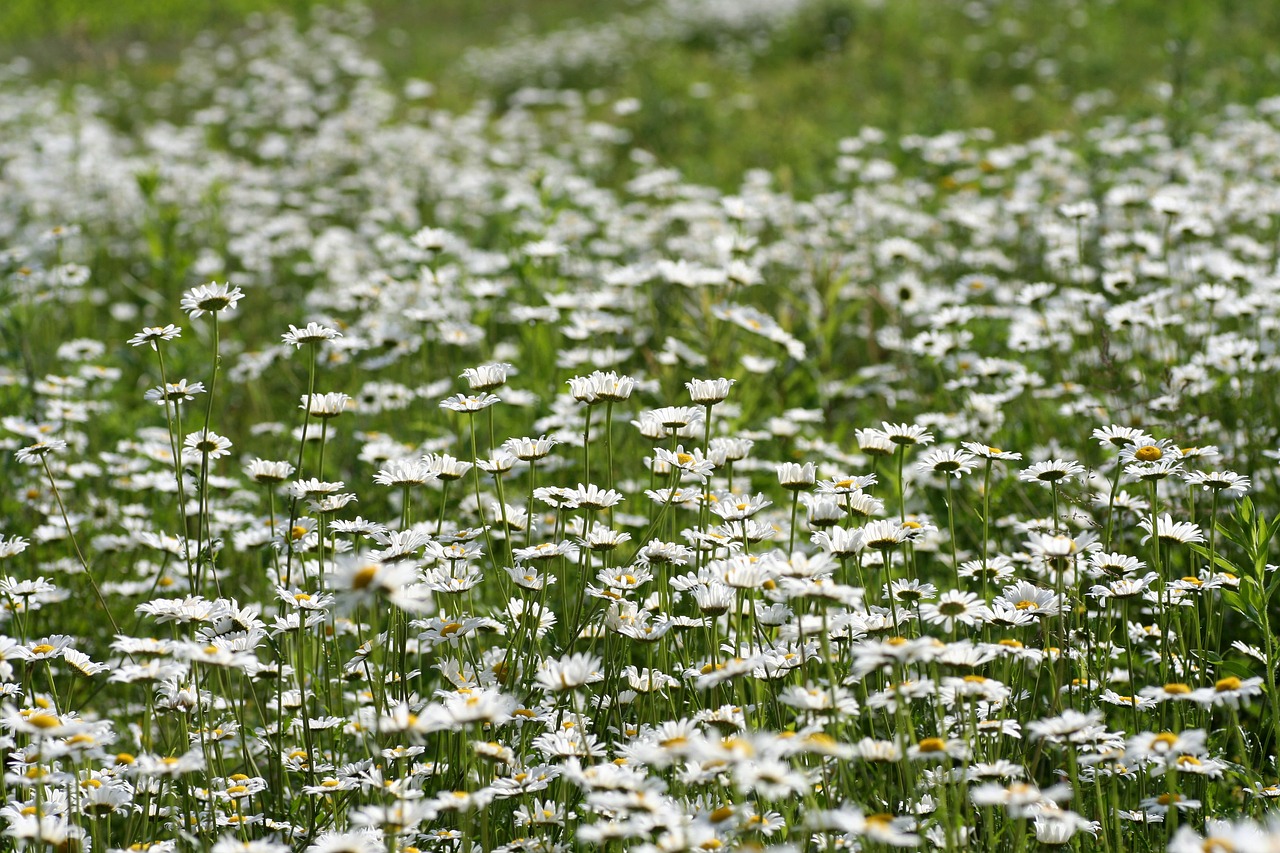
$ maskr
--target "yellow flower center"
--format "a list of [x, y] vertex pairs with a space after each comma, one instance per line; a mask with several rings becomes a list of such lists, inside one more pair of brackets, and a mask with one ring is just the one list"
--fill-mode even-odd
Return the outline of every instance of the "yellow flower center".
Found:
[[1191, 689], [1187, 684], [1181, 683], [1168, 683], [1163, 686], [1164, 692], [1171, 695], [1185, 695], [1190, 693]]
[[27, 722], [33, 726], [40, 729], [51, 729], [62, 725], [61, 721], [56, 715], [45, 712], [38, 712], [28, 717]]
[[1153, 462], [1162, 458], [1163, 452], [1160, 448], [1153, 445], [1145, 445], [1135, 450], [1134, 454], [1135, 458], [1142, 462]]
[[940, 752], [945, 751], [946, 747], [945, 741], [940, 738], [935, 737], [931, 737], [920, 740], [917, 746], [919, 752], [928, 753]]
[[1215, 682], [1214, 689], [1218, 692], [1225, 692], [1238, 690], [1242, 687], [1242, 682], [1240, 678], [1233, 676], [1229, 676]]
[[351, 583], [352, 590], [361, 590], [365, 589], [371, 584], [377, 573], [377, 567], [372, 565], [361, 567], [353, 576]]

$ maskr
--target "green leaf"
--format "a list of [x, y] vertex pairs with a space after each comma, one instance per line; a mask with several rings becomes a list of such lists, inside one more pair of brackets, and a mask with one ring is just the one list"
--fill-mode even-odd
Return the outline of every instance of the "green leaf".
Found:
[[1253, 673], [1247, 665], [1243, 661], [1237, 660], [1228, 660], [1223, 662], [1219, 666], [1219, 671], [1245, 679], [1253, 677]]
[[[1215, 552], [1213, 556], [1211, 568], [1215, 567], [1233, 574], [1239, 576], [1246, 574], [1242, 569], [1230, 561], [1220, 552]], [[1188, 547], [1195, 553], [1209, 560], [1210, 554], [1209, 548], [1196, 544], [1189, 544]]]
[[[1233, 590], [1224, 590], [1222, 594], [1223, 601], [1232, 609], [1241, 614], [1256, 627], [1266, 631], [1257, 608], [1248, 603], [1241, 594]], [[1244, 585], [1242, 581], [1242, 590]]]

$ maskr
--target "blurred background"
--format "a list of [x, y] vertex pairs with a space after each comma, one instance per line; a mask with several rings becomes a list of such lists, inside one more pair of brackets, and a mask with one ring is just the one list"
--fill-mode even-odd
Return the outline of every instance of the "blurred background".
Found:
[[[734, 186], [748, 168], [768, 168], [784, 187], [800, 193], [821, 192], [837, 165], [836, 142], [870, 125], [896, 137], [975, 127], [989, 128], [997, 139], [1019, 142], [1053, 130], [1079, 134], [1109, 115], [1167, 120], [1175, 143], [1197, 130], [1197, 117], [1233, 102], [1251, 103], [1280, 93], [1280, 3], [1268, 0], [660, 0], [369, 0], [355, 36], [384, 68], [387, 78], [439, 108], [462, 111], [484, 98], [500, 108], [534, 89], [579, 89], [600, 118], [627, 128], [635, 143], [698, 182]], [[6, 0], [0, 4], [0, 60], [27, 59], [32, 80], [98, 83], [115, 75], [161, 80], [172, 73], [182, 47], [205, 34], [230, 38], [243, 26], [263, 26], [263, 15], [287, 14], [306, 21], [323, 7], [308, 0]]]

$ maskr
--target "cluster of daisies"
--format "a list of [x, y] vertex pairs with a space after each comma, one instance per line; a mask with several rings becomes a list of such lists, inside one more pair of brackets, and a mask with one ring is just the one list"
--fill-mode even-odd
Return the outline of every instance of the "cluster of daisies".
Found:
[[896, 140], [870, 129], [841, 143], [841, 178], [821, 197], [795, 199], [753, 172], [732, 195], [684, 181], [563, 91], [534, 109], [452, 115], [400, 97], [360, 48], [355, 12], [318, 16], [308, 31], [274, 19], [228, 43], [196, 43], [172, 80], [148, 92], [61, 93], [29, 82], [18, 64], [0, 68], [0, 220], [5, 358], [0, 371], [0, 731], [3, 836], [25, 850], [559, 851], [582, 845], [660, 853], [688, 850], [947, 849], [1266, 850], [1280, 848], [1276, 621], [1277, 329], [1280, 102], [1224, 111], [1211, 135], [1174, 148], [1158, 123], [1101, 122], [1091, 134], [1087, 161], [1063, 138], [1000, 147], [976, 131]]

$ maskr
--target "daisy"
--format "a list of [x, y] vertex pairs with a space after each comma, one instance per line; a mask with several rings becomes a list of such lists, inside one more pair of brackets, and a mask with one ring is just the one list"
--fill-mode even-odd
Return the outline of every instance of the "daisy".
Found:
[[1060, 482], [1067, 482], [1084, 473], [1086, 469], [1077, 462], [1059, 459], [1054, 459], [1033, 464], [1019, 473], [1019, 480], [1026, 482], [1035, 482], [1048, 487]]
[[309, 395], [301, 395], [301, 403], [299, 407], [307, 412], [310, 417], [324, 419], [333, 418], [344, 413], [352, 399], [346, 394], [339, 391], [319, 394]]
[[877, 483], [878, 477], [874, 474], [860, 476], [845, 476], [822, 480], [818, 480], [816, 484], [816, 491], [820, 494], [830, 494], [845, 497], [859, 494], [864, 490]]
[[925, 427], [912, 424], [892, 424], [885, 422], [881, 424], [883, 433], [894, 444], [902, 447], [928, 444], [934, 442], [934, 437]]
[[1226, 706], [1232, 708], [1237, 708], [1242, 704], [1248, 705], [1253, 697], [1261, 695], [1263, 690], [1261, 677], [1242, 678], [1235, 676], [1227, 676], [1216, 681], [1213, 686], [1196, 689], [1190, 699], [1204, 707]]
[[869, 523], [862, 528], [863, 540], [865, 547], [880, 551], [889, 550], [910, 538], [910, 532], [898, 522], [885, 519], [881, 519]]
[[694, 379], [685, 383], [690, 395], [691, 401], [696, 405], [708, 406], [722, 402], [727, 398], [731, 388], [737, 381], [732, 379], [719, 378], [710, 380]]
[[536, 675], [537, 685], [548, 692], [561, 692], [571, 690], [590, 683], [602, 681], [605, 675], [601, 672], [602, 661], [600, 657], [585, 653], [575, 653], [558, 659], [547, 659], [542, 662]]
[[175, 383], [169, 383], [147, 390], [144, 395], [144, 399], [162, 406], [170, 402], [177, 404], [193, 400], [196, 394], [202, 393], [206, 390], [202, 382], [188, 383], [186, 379], [181, 379]]
[[1151, 444], [1154, 439], [1138, 428], [1126, 427], [1118, 425], [1111, 425], [1103, 428], [1094, 429], [1092, 435], [1104, 448], [1110, 446], [1118, 448]]
[[571, 396], [579, 402], [591, 405], [603, 402], [620, 402], [629, 398], [637, 382], [631, 377], [620, 375], [613, 371], [596, 371], [585, 377], [575, 376], [568, 380]]
[[616, 506], [625, 500], [625, 495], [613, 489], [603, 489], [593, 484], [586, 485], [579, 483], [576, 488], [563, 490], [562, 499], [564, 507], [572, 509], [581, 509], [602, 510]]
[[1194, 810], [1201, 807], [1201, 801], [1188, 798], [1178, 793], [1167, 793], [1156, 796], [1146, 798], [1140, 801], [1139, 805], [1146, 813], [1164, 816], [1172, 809], [1176, 809], [1180, 812]]
[[1205, 833], [1203, 837], [1190, 826], [1179, 826], [1168, 845], [1168, 853], [1232, 853], [1239, 851], [1275, 849], [1274, 823], [1270, 830], [1248, 818], [1239, 818], [1234, 821], [1212, 818], [1208, 818], [1205, 825]]
[[[1165, 513], [1157, 517], [1156, 526], [1156, 535], [1159, 540], [1166, 543], [1189, 544], [1198, 544], [1206, 541], [1199, 525], [1191, 522], [1174, 522], [1169, 513]], [[1149, 517], [1139, 520], [1139, 526], [1148, 534], [1141, 539], [1144, 544], [1151, 538], [1151, 523]]]
[[161, 327], [145, 327], [138, 333], [127, 341], [132, 346], [150, 345], [153, 349], [157, 349], [160, 342], [168, 341], [181, 336], [181, 328], [171, 324]]
[[925, 454], [916, 464], [916, 469], [926, 473], [941, 474], [959, 479], [965, 474], [971, 473], [973, 469], [974, 454], [964, 451], [959, 451], [948, 448], [936, 448]]
[[44, 439], [20, 449], [15, 454], [15, 460], [21, 464], [32, 465], [41, 464], [46, 456], [66, 449], [68, 445], [66, 441], [59, 439]]
[[514, 366], [508, 362], [483, 364], [477, 367], [464, 369], [460, 377], [466, 379], [470, 390], [481, 393], [491, 391], [506, 384], [509, 376], [516, 371]]
[[399, 487], [411, 485], [422, 485], [436, 477], [424, 461], [420, 459], [401, 459], [399, 460], [389, 460], [383, 464], [373, 478], [373, 482], [380, 485]]
[[797, 463], [781, 463], [776, 467], [776, 471], [780, 485], [784, 488], [793, 491], [805, 490], [816, 482], [815, 463], [809, 462], [802, 465]]
[[189, 317], [196, 318], [205, 313], [216, 314], [228, 309], [233, 309], [238, 301], [243, 298], [244, 293], [240, 287], [232, 287], [226, 283], [211, 282], [208, 284], [196, 286], [185, 293], [180, 302], [180, 308], [188, 313]]
[[1146, 566], [1145, 562], [1135, 557], [1115, 552], [1104, 553], [1100, 551], [1089, 554], [1089, 567], [1113, 577], [1123, 577], [1134, 574]]
[[834, 556], [839, 557], [850, 557], [855, 555], [865, 547], [865, 530], [860, 528], [842, 529], [837, 527], [826, 530], [819, 530], [810, 538], [815, 545]]
[[[29, 545], [29, 540], [22, 537], [14, 536], [6, 536], [0, 533], [0, 559], [12, 557], [25, 551]], [[4, 579], [5, 583], [10, 579]]]
[[1206, 491], [1212, 491], [1219, 494], [1228, 499], [1238, 499], [1248, 493], [1253, 486], [1249, 478], [1229, 471], [1202, 472], [1196, 471], [1182, 473], [1184, 481], [1194, 486], [1199, 485]]
[[1049, 590], [1041, 589], [1026, 581], [1021, 581], [1016, 584], [1005, 588], [1002, 594], [1002, 600], [1008, 603], [1013, 609], [1029, 613], [1038, 616], [1049, 616], [1056, 615], [1060, 609], [1060, 602], [1055, 593]]
[[546, 457], [554, 446], [560, 442], [553, 438], [549, 438], [545, 435], [537, 438], [510, 438], [503, 442], [502, 447], [518, 459], [524, 461], [534, 461]]
[[447, 454], [428, 453], [421, 458], [427, 472], [435, 478], [446, 482], [458, 480], [465, 476], [472, 468], [472, 463], [460, 460]]
[[1129, 444], [1121, 449], [1119, 456], [1122, 463], [1139, 463], [1148, 464], [1158, 462], [1168, 457], [1176, 460], [1180, 458], [1180, 453], [1175, 443], [1168, 439], [1153, 440], [1146, 436], [1144, 443]]
[[211, 460], [218, 459], [229, 455], [233, 445], [230, 440], [207, 429], [202, 429], [198, 431], [188, 434], [184, 440], [183, 455], [184, 460], [197, 462], [206, 457]]
[[440, 401], [440, 408], [455, 412], [473, 414], [488, 408], [500, 402], [500, 398], [492, 394], [484, 393], [469, 395], [461, 393]]
[[1002, 450], [996, 447], [985, 445], [979, 442], [962, 442], [961, 447], [966, 451], [978, 457], [995, 461], [1020, 461], [1023, 457], [1021, 453]]
[[882, 430], [873, 428], [855, 430], [855, 437], [861, 451], [871, 456], [890, 456], [896, 451], [896, 445], [888, 434]]
[[315, 344], [341, 337], [342, 333], [335, 329], [315, 322], [309, 322], [302, 330], [289, 323], [289, 331], [281, 336], [284, 343], [300, 349], [303, 345]]
[[1068, 709], [1061, 715], [1032, 721], [1026, 724], [1032, 740], [1043, 739], [1056, 743], [1067, 741], [1076, 741], [1082, 733], [1103, 723], [1104, 717], [1101, 711], [1093, 710], [1086, 713]]
[[942, 594], [936, 603], [926, 604], [920, 607], [920, 617], [925, 623], [942, 625], [948, 631], [953, 631], [958, 623], [973, 626], [986, 621], [990, 614], [989, 608], [980, 602], [977, 594], [955, 590], [951, 590]]

